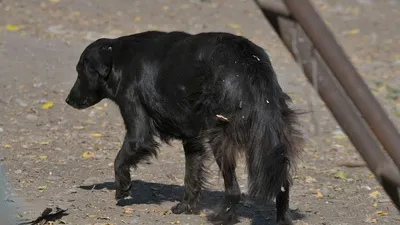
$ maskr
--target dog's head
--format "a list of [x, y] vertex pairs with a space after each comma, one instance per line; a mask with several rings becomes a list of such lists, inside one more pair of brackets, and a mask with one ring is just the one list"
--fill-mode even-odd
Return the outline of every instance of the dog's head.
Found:
[[82, 53], [76, 68], [78, 75], [76, 80], [66, 100], [67, 104], [77, 109], [83, 109], [94, 105], [103, 99], [109, 97], [109, 91], [107, 88], [107, 82], [111, 75], [112, 77], [113, 55], [113, 48], [111, 39], [102, 38], [90, 44]]

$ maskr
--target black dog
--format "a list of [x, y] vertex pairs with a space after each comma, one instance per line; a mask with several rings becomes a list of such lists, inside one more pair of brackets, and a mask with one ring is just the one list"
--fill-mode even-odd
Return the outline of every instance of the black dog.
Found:
[[129, 196], [131, 186], [130, 169], [146, 158], [157, 154], [158, 143], [153, 138], [158, 137], [165, 142], [174, 139], [182, 140], [186, 159], [185, 190], [182, 202], [172, 208], [173, 213], [195, 213], [198, 196], [205, 182], [204, 165], [208, 152], [212, 152], [224, 179], [226, 195], [221, 211], [212, 217], [213, 221], [224, 224], [236, 222], [236, 205], [240, 199], [240, 192], [235, 172], [237, 155], [242, 152], [246, 157], [249, 176], [249, 196], [265, 201], [276, 197], [277, 217], [278, 224], [292, 224], [290, 217], [287, 213], [289, 206], [290, 169], [297, 154], [300, 150], [300, 133], [295, 126], [297, 124], [295, 112], [288, 107], [289, 96], [282, 91], [268, 56], [264, 50], [245, 38], [226, 33], [202, 33], [194, 35], [182, 32], [168, 32], [150, 31], [112, 39], [100, 39], [90, 44], [83, 52], [77, 65], [78, 77], [66, 101], [71, 107], [82, 109], [92, 106], [107, 97], [118, 105], [127, 130], [124, 142], [115, 160], [116, 200]]

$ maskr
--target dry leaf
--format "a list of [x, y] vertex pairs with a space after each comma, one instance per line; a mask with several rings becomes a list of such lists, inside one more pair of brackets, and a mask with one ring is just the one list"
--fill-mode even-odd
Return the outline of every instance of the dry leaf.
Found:
[[96, 218], [98, 216], [91, 214], [87, 215], [88, 218]]
[[377, 221], [377, 219], [375, 218], [371, 218], [370, 221], [370, 223], [376, 223]]
[[228, 118], [227, 118], [222, 115], [217, 114], [216, 116], [218, 119], [222, 119], [223, 120], [228, 121]]
[[92, 152], [86, 151], [88, 152], [84, 152], [82, 155], [82, 158], [87, 159], [96, 157], [94, 156], [96, 155]]
[[317, 198], [321, 199], [322, 198], [324, 197], [322, 193], [319, 191], [317, 193]]
[[353, 29], [349, 31], [346, 33], [349, 35], [354, 35], [359, 33], [360, 31], [360, 29]]
[[310, 176], [306, 176], [305, 181], [307, 183], [311, 183], [316, 182], [316, 179]]
[[53, 3], [57, 3], [61, 0], [48, 0]]
[[228, 24], [229, 27], [235, 29], [237, 29], [241, 27], [239, 24], [233, 23]]
[[38, 157], [41, 159], [47, 159], [49, 157], [45, 155], [42, 155]]
[[39, 186], [38, 189], [41, 193], [42, 192], [46, 189], [47, 189], [47, 186], [45, 185], [41, 186]]
[[338, 171], [334, 176], [335, 178], [340, 179], [346, 180], [347, 178], [347, 177], [343, 171]]
[[46, 145], [50, 144], [50, 141], [44, 141], [40, 142], [40, 145]]
[[181, 224], [181, 223], [178, 219], [178, 221], [171, 222], [171, 224]]
[[200, 217], [207, 217], [207, 215], [203, 212], [201, 212], [200, 215]]
[[11, 148], [12, 146], [8, 144], [6, 144], [5, 143], [4, 148]]
[[388, 212], [381, 211], [377, 211], [376, 214], [380, 216], [388, 216]]
[[74, 129], [80, 130], [86, 128], [83, 126], [73, 126], [73, 130]]
[[134, 19], [135, 22], [139, 22], [143, 19], [139, 16], [136, 16]]
[[92, 133], [92, 135], [91, 133], [92, 137], [102, 137], [102, 134], [98, 133]]
[[375, 191], [369, 194], [370, 197], [377, 198], [381, 196], [381, 193], [379, 191]]
[[125, 214], [132, 214], [135, 210], [131, 208], [127, 208], [122, 212]]
[[17, 31], [21, 29], [21, 27], [17, 25], [12, 24], [8, 24], [7, 26], [6, 24], [6, 29], [9, 31]]
[[54, 106], [54, 102], [53, 101], [49, 101], [45, 103], [40, 107], [43, 109], [49, 109], [53, 107]]

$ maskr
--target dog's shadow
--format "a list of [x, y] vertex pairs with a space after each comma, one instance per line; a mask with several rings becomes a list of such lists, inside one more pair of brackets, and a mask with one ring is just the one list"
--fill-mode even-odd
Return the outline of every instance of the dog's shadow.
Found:
[[[182, 186], [147, 182], [139, 180], [133, 181], [131, 198], [127, 199], [122, 199], [116, 205], [123, 206], [138, 204], [159, 204], [166, 201], [181, 201], [184, 189]], [[266, 225], [271, 225], [275, 224], [276, 215], [275, 203], [271, 202], [266, 204], [255, 204], [244, 196], [242, 196], [242, 199], [237, 209], [237, 214], [239, 218], [248, 218], [252, 219], [252, 225], [257, 225], [261, 224]], [[224, 192], [218, 191], [202, 190], [202, 197], [199, 203], [200, 210], [215, 211], [223, 199], [224, 195]], [[100, 190], [102, 189], [115, 190], [115, 186], [114, 182], [105, 182], [103, 183], [83, 186], [78, 187], [85, 190]], [[304, 215], [297, 210], [291, 210], [291, 215], [294, 220], [304, 218]]]

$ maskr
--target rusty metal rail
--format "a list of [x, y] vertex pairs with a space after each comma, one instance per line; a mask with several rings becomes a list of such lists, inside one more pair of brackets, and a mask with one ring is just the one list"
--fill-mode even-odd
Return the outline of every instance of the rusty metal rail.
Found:
[[[400, 135], [357, 71], [348, 59], [345, 53], [321, 18], [308, 0], [254, 0], [261, 9], [265, 17], [270, 23], [292, 55], [302, 68], [309, 82], [313, 83], [322, 99], [325, 103], [350, 140], [367, 164], [370, 170], [375, 174], [377, 179], [382, 185], [396, 207], [400, 212], [400, 200], [398, 188], [400, 187]], [[390, 159], [383, 153], [373, 133], [388, 153]]]

